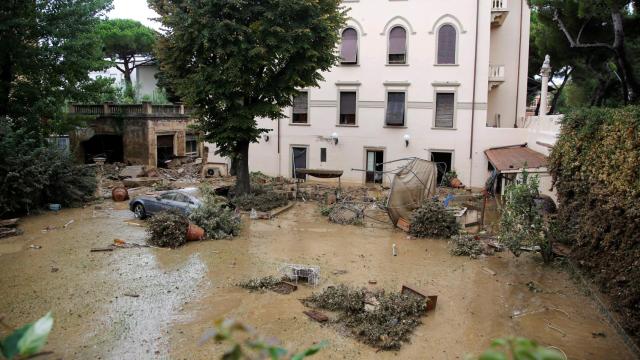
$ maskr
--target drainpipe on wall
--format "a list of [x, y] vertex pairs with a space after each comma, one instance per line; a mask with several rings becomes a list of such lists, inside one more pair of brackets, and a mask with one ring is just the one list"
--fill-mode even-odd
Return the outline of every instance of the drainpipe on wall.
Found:
[[482, 0], [477, 0], [476, 13], [475, 41], [474, 58], [473, 84], [472, 95], [472, 108], [471, 121], [470, 144], [469, 158], [470, 160], [469, 185], [471, 186], [472, 182], [473, 162], [473, 154], [474, 134], [475, 120], [476, 98], [477, 67], [478, 50], [479, 28], [479, 23], [480, 1]]
[[518, 126], [518, 113], [520, 89], [520, 80], [521, 66], [522, 44], [523, 20], [524, 3], [520, 0], [520, 8], [519, 31], [519, 37], [518, 56], [517, 82], [516, 95], [515, 114], [515, 118], [514, 127], [517, 128]]
[[277, 170], [278, 176], [281, 176], [281, 144], [280, 125], [280, 119], [277, 119]]

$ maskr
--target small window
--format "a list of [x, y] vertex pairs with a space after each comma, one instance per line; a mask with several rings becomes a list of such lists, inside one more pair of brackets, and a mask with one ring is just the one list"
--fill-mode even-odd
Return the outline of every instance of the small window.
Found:
[[456, 49], [457, 33], [455, 28], [451, 25], [446, 24], [441, 27], [438, 32], [438, 39], [437, 62], [439, 64], [449, 65], [452, 64], [456, 64]]
[[325, 148], [321, 148], [320, 151], [320, 161], [322, 162], [326, 162], [327, 156], [327, 149]]
[[454, 117], [455, 99], [455, 94], [451, 93], [438, 93], [436, 96], [436, 106], [435, 123], [435, 127], [440, 128], [453, 128]]
[[389, 45], [388, 64], [406, 64], [406, 47], [406, 30], [399, 26], [395, 26], [397, 27], [392, 28], [389, 34]]
[[340, 53], [341, 59], [341, 64], [357, 64], [358, 60], [358, 36], [356, 30], [352, 28], [347, 28], [342, 32]]
[[292, 123], [297, 124], [304, 124], [308, 123], [308, 92], [299, 92], [293, 99], [293, 108]]
[[197, 156], [198, 154], [197, 139], [196, 135], [188, 134], [187, 134], [185, 138], [185, 155], [190, 156]]
[[386, 125], [391, 126], [405, 126], [405, 92], [388, 92], [387, 97], [386, 124]]
[[340, 92], [340, 109], [339, 124], [344, 125], [356, 125], [356, 92]]

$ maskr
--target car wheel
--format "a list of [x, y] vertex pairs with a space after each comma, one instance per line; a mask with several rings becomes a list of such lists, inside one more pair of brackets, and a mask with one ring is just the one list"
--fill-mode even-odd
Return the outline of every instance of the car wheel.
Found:
[[139, 203], [135, 205], [134, 210], [134, 216], [139, 219], [143, 219], [146, 218], [146, 212], [144, 206], [140, 203]]

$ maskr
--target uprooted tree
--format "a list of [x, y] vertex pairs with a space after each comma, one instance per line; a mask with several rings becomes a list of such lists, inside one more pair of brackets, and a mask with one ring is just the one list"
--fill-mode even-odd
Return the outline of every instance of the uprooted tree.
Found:
[[338, 40], [339, 30], [345, 22], [345, 13], [338, 0], [271, 0], [259, 1], [195, 0], [149, 0], [151, 7], [158, 13], [167, 32], [159, 40], [157, 50], [163, 77], [186, 103], [193, 106], [200, 130], [205, 133], [206, 140], [216, 144], [218, 154], [233, 157], [237, 176], [237, 196], [250, 192], [248, 161], [249, 145], [268, 129], [259, 128], [255, 118], [283, 119], [282, 107], [291, 105], [296, 89], [317, 85], [322, 78], [320, 71], [326, 71], [339, 59], [334, 50]]

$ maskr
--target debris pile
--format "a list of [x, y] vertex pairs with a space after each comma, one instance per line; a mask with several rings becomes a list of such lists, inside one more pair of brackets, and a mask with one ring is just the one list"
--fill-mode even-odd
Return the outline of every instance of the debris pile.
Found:
[[331, 207], [329, 212], [328, 217], [330, 221], [337, 224], [348, 225], [362, 225], [364, 222], [364, 206], [360, 204], [353, 203], [347, 202], [339, 202]]
[[250, 194], [244, 194], [233, 198], [232, 203], [238, 208], [245, 211], [249, 211], [254, 210], [264, 212], [272, 210], [276, 208], [285, 206], [289, 203], [286, 195], [273, 191], [266, 191], [261, 193], [258, 191]]
[[247, 289], [251, 291], [259, 291], [263, 292], [267, 290], [270, 290], [280, 294], [285, 295], [297, 290], [297, 285], [287, 282], [285, 278], [279, 279], [275, 277], [271, 276], [266, 276], [268, 277], [249, 279], [249, 280], [238, 283], [237, 286]]
[[274, 287], [283, 280], [270, 275], [265, 277], [259, 278], [254, 278], [244, 281], [237, 283], [237, 286], [252, 291], [263, 291], [268, 290]]
[[409, 233], [413, 236], [420, 238], [448, 238], [459, 233], [459, 226], [454, 215], [452, 215], [438, 200], [426, 200], [423, 205], [412, 213]]
[[159, 213], [150, 218], [149, 222], [149, 226], [147, 230], [149, 237], [147, 241], [150, 245], [162, 247], [167, 247], [176, 248], [186, 243], [187, 239], [187, 231], [189, 227], [189, 220], [184, 214], [176, 210], [170, 210], [170, 211]]
[[16, 218], [12, 219], [0, 220], [0, 238], [1, 238], [23, 234], [21, 230], [17, 228], [17, 224], [19, 220], [18, 218]]
[[350, 330], [354, 337], [366, 344], [382, 350], [399, 350], [403, 343], [410, 341], [410, 336], [416, 327], [422, 323], [421, 318], [427, 311], [427, 301], [418, 297], [394, 293], [388, 294], [381, 290], [375, 291], [370, 291], [366, 289], [357, 289], [344, 285], [329, 287], [320, 293], [315, 293], [301, 301], [305, 306], [338, 312], [338, 317], [333, 322], [344, 326]]
[[449, 242], [449, 251], [451, 255], [456, 256], [468, 256], [474, 259], [478, 258], [481, 255], [486, 254], [488, 250], [482, 242], [473, 235], [457, 235], [453, 236]]

